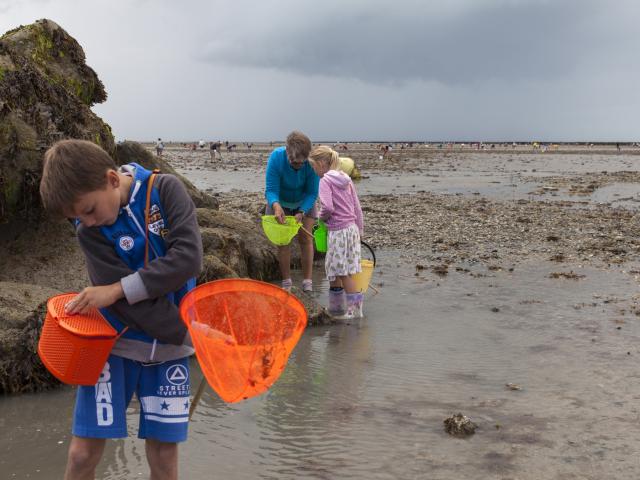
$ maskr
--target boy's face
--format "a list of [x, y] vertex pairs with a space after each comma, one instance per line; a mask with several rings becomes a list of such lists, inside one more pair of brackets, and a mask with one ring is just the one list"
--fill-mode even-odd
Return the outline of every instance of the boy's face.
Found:
[[107, 185], [102, 189], [85, 193], [78, 197], [68, 217], [78, 218], [86, 227], [95, 227], [107, 225], [112, 225], [117, 219], [121, 205], [120, 180], [116, 172], [112, 170], [107, 172]]

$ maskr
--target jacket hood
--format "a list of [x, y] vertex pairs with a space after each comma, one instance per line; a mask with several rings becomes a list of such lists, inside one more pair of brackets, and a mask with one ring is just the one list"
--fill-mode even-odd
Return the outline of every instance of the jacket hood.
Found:
[[350, 181], [350, 177], [345, 173], [341, 171], [335, 170], [330, 170], [325, 173], [323, 177], [332, 185], [342, 189], [346, 189], [349, 185]]

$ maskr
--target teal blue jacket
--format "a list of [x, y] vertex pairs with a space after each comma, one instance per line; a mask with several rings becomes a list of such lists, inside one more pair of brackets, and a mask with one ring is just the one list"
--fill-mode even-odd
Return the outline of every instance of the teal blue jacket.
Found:
[[266, 171], [266, 185], [265, 196], [269, 207], [278, 202], [283, 207], [306, 212], [312, 209], [318, 196], [319, 179], [307, 160], [298, 171], [292, 168], [287, 157], [285, 147], [279, 147], [272, 152], [269, 158]]

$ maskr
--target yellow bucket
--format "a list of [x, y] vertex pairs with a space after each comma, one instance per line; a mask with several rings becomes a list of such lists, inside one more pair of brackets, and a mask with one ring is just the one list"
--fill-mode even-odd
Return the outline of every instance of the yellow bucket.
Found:
[[352, 277], [356, 284], [356, 290], [366, 293], [369, 287], [370, 282], [372, 277], [374, 266], [374, 262], [370, 260], [363, 259], [361, 262], [361, 267], [362, 271], [352, 276]]

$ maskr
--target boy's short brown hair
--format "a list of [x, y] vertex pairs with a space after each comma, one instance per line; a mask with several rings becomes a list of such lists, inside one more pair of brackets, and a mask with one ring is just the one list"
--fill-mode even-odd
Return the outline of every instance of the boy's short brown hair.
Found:
[[307, 158], [312, 147], [310, 139], [303, 133], [299, 131], [293, 131], [287, 136], [286, 141], [286, 145], [288, 153], [288, 156], [295, 158], [300, 157]]
[[101, 190], [106, 187], [107, 179], [106, 172], [117, 168], [114, 161], [107, 152], [97, 145], [89, 141], [84, 140], [68, 139], [57, 142], [47, 150], [44, 156], [42, 178], [40, 184], [40, 193], [43, 204], [46, 210], [56, 215], [64, 216], [73, 206], [80, 196], [93, 191]]

